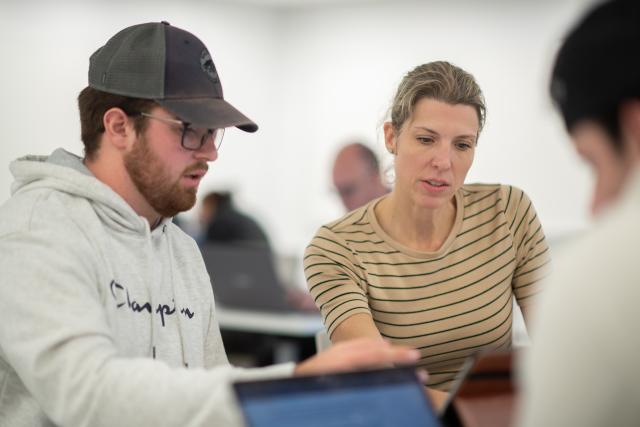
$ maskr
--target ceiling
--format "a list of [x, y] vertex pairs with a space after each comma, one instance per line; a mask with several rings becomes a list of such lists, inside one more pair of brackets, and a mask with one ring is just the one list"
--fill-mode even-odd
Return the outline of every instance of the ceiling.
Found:
[[242, 4], [278, 8], [303, 8], [323, 6], [350, 5], [357, 4], [370, 4], [387, 2], [390, 0], [226, 0], [227, 3], [232, 4]]

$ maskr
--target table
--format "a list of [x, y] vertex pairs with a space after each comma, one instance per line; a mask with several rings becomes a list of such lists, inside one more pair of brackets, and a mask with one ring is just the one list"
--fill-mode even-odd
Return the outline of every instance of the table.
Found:
[[297, 339], [314, 339], [316, 334], [324, 328], [320, 313], [293, 313], [261, 312], [250, 310], [234, 309], [217, 305], [216, 314], [221, 329], [241, 332], [262, 334], [277, 337], [273, 351], [273, 363], [279, 363], [300, 360], [300, 354]]

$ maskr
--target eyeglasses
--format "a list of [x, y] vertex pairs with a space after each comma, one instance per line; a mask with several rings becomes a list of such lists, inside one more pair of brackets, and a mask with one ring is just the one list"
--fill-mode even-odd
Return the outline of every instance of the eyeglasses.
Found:
[[210, 137], [217, 152], [220, 150], [221, 144], [223, 139], [225, 128], [215, 129], [207, 129], [201, 132], [191, 127], [191, 124], [177, 119], [174, 119], [152, 115], [144, 112], [140, 112], [141, 116], [161, 121], [167, 123], [181, 126], [181, 146], [188, 150], [198, 150], [206, 144]]

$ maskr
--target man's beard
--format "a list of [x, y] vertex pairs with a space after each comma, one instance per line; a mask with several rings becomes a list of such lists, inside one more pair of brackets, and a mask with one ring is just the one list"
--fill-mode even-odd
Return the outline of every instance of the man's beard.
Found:
[[181, 212], [191, 209], [195, 205], [197, 188], [185, 188], [180, 185], [181, 178], [190, 170], [202, 169], [206, 170], [208, 167], [206, 163], [200, 162], [185, 169], [175, 181], [171, 181], [170, 173], [160, 159], [152, 153], [145, 137], [141, 136], [136, 142], [131, 152], [124, 156], [124, 165], [134, 184], [153, 209], [163, 217], [172, 217]]

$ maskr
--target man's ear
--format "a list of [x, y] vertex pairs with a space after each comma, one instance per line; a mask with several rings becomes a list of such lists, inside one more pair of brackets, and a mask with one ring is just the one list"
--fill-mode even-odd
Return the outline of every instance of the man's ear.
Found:
[[634, 99], [625, 102], [621, 107], [619, 113], [621, 134], [622, 136], [625, 153], [634, 163], [640, 163], [640, 99]]
[[135, 130], [131, 119], [121, 108], [112, 108], [107, 110], [103, 116], [103, 125], [105, 129], [104, 136], [116, 147], [122, 150], [126, 150], [132, 141], [132, 136], [135, 136]]

